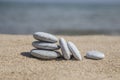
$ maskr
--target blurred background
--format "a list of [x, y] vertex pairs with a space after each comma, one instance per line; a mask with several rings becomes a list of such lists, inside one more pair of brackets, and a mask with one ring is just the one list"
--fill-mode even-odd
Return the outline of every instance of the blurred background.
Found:
[[120, 0], [0, 0], [0, 34], [31, 34], [37, 31], [41, 31], [48, 32], [56, 34], [73, 35], [86, 35], [97, 34], [116, 35], [120, 35]]

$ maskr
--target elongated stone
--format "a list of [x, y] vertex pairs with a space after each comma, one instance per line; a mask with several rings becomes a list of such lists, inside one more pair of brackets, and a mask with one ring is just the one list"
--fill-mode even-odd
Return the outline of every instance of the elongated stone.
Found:
[[52, 43], [41, 42], [39, 41], [35, 41], [32, 43], [33, 47], [40, 49], [55, 50], [61, 49], [60, 48], [60, 46], [56, 45], [58, 44]]
[[75, 59], [79, 60], [83, 60], [82, 59], [81, 55], [79, 51], [75, 45], [75, 44], [69, 41], [68, 43], [68, 47], [75, 58]]
[[43, 41], [50, 42], [54, 43], [58, 41], [58, 38], [51, 34], [43, 32], [35, 32], [33, 35], [33, 37], [37, 40]]
[[60, 38], [60, 40], [59, 41], [62, 53], [65, 59], [68, 60], [70, 59], [70, 54], [71, 54], [68, 48], [68, 46], [66, 40], [64, 38]]
[[31, 51], [31, 55], [33, 55], [35, 57], [43, 59], [54, 59], [58, 57], [60, 57], [60, 53], [58, 52], [46, 50], [40, 50], [34, 49]]
[[88, 58], [95, 59], [103, 59], [105, 57], [104, 53], [97, 51], [88, 51], [86, 54], [87, 59]]

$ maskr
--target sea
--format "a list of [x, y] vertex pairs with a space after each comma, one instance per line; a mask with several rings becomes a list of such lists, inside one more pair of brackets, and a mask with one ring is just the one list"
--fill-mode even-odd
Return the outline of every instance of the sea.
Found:
[[34, 2], [29, 3], [11, 2], [0, 2], [0, 34], [31, 34], [38, 31], [47, 32], [55, 34], [75, 35], [90, 35], [94, 34], [116, 35], [120, 35], [120, 4], [106, 4], [108, 3], [102, 4], [91, 4], [73, 3], [32, 3]]

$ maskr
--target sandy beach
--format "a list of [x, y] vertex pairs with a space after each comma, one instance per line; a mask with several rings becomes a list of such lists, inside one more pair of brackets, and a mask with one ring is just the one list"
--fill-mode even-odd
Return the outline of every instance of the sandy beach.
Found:
[[[34, 40], [32, 36], [33, 35], [9, 35], [1, 34], [0, 37], [0, 80], [120, 80], [120, 36], [116, 36], [100, 35], [73, 36], [69, 36], [57, 35], [58, 39], [60, 37], [62, 37], [69, 41], [69, 40], [76, 44], [76, 45], [81, 52], [81, 53], [83, 60], [81, 61], [77, 61], [73, 59], [71, 60], [65, 60], [62, 58], [51, 60], [45, 60], [37, 59], [31, 56], [29, 52], [33, 48], [31, 44]], [[87, 51], [89, 51], [90, 50], [97, 50], [102, 52], [105, 53], [105, 58], [102, 60], [95, 60], [87, 59], [84, 57]]]

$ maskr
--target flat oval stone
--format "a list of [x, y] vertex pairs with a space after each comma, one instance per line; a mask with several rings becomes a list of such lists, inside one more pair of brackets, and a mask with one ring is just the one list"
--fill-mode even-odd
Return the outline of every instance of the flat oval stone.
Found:
[[60, 40], [59, 41], [62, 53], [65, 59], [68, 60], [70, 59], [70, 54], [71, 54], [68, 48], [66, 40], [64, 38], [60, 38]]
[[50, 43], [43, 42], [37, 41], [35, 41], [32, 43], [33, 47], [40, 49], [55, 50], [61, 49], [60, 48], [60, 46], [56, 45], [58, 44]]
[[79, 51], [75, 45], [75, 44], [69, 41], [68, 43], [68, 47], [75, 58], [75, 59], [79, 60], [83, 60], [82, 59], [81, 55]]
[[35, 32], [33, 35], [33, 37], [37, 40], [43, 41], [50, 42], [54, 43], [58, 41], [58, 38], [51, 34], [43, 32]]
[[33, 55], [35, 57], [43, 59], [54, 59], [58, 57], [60, 57], [60, 53], [58, 52], [46, 50], [40, 50], [34, 49], [31, 51], [31, 55]]
[[87, 58], [96, 59], [103, 59], [105, 57], [104, 53], [97, 51], [88, 51], [86, 55]]

